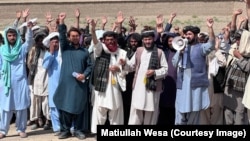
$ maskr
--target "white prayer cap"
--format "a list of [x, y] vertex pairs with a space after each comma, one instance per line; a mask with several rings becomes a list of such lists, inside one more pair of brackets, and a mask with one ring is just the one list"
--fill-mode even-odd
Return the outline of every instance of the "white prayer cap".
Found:
[[27, 26], [27, 23], [30, 22], [35, 23], [37, 20], [37, 18], [34, 18], [30, 20], [26, 22], [25, 22], [20, 26], [18, 27], [19, 29], [25, 26]]
[[48, 49], [50, 45], [50, 40], [55, 37], [58, 36], [59, 38], [59, 32], [51, 32], [47, 37], [43, 39], [43, 45], [47, 47]]
[[32, 31], [34, 31], [41, 28], [39, 27], [41, 26], [36, 25], [32, 27]]
[[202, 37], [203, 35], [203, 37], [208, 36], [210, 35], [206, 32], [200, 32], [199, 34], [198, 32], [198, 37]]

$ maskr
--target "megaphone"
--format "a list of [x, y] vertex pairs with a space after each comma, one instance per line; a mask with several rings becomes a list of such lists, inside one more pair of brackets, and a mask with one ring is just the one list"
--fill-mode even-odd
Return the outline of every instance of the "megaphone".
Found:
[[172, 45], [175, 50], [179, 51], [185, 48], [186, 44], [187, 46], [188, 40], [187, 39], [183, 39], [181, 36], [179, 36], [175, 37], [172, 41]]

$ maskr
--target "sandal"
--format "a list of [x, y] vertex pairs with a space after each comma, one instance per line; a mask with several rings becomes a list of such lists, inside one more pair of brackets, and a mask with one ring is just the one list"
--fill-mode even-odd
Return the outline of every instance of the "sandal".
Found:
[[20, 132], [19, 135], [21, 138], [25, 138], [28, 137], [27, 133], [23, 132]]
[[50, 124], [45, 124], [43, 127], [44, 130], [48, 130], [52, 128], [51, 127]]
[[27, 126], [30, 126], [34, 124], [36, 122], [34, 121], [28, 120], [27, 122]]
[[4, 138], [5, 137], [6, 137], [4, 134], [0, 133], [0, 139]]
[[38, 123], [39, 127], [43, 127], [44, 123], [43, 124], [43, 119], [42, 118], [38, 118]]
[[36, 123], [31, 126], [31, 130], [35, 130], [39, 128], [38, 127], [37, 123]]
[[44, 126], [43, 127], [44, 130], [48, 130], [51, 129], [51, 125], [49, 120], [46, 120], [46, 122]]

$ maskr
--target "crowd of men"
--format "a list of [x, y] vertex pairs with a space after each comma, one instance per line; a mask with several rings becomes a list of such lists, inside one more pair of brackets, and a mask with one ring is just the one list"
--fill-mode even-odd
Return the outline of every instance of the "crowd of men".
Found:
[[[250, 39], [250, 17], [244, 18], [238, 18], [242, 13], [242, 9], [234, 10], [231, 20], [216, 36], [213, 29], [214, 20], [208, 16], [206, 21], [207, 31], [200, 31], [200, 28], [194, 25], [188, 25], [181, 28], [171, 24], [177, 13], [171, 14], [165, 27], [163, 15], [156, 16], [156, 27], [146, 26], [140, 31], [136, 31], [137, 25], [133, 17], [128, 18], [129, 28], [124, 28], [125, 18], [120, 10], [118, 13], [112, 30], [105, 30], [105, 26], [108, 21], [106, 17], [102, 18], [101, 29], [97, 29], [98, 20], [87, 16], [87, 26], [81, 29], [79, 25], [80, 17], [80, 9], [75, 9], [76, 25], [71, 27], [65, 25], [66, 13], [62, 12], [54, 19], [49, 12], [45, 14], [47, 25], [38, 25], [36, 19], [27, 20], [30, 14], [28, 9], [16, 12], [16, 19], [13, 25], [5, 29], [0, 39], [0, 68], [1, 72], [0, 81], [0, 88], [2, 96], [0, 98], [0, 139], [5, 138], [8, 134], [10, 123], [15, 122], [17, 131], [21, 138], [27, 137], [26, 129], [28, 125], [32, 131], [40, 128], [47, 130], [52, 130], [60, 140], [74, 136], [80, 139], [85, 139], [87, 134], [97, 134], [97, 125], [216, 125], [249, 125], [250, 119], [250, 92], [249, 88], [250, 82], [248, 78], [250, 70]], [[247, 15], [250, 15], [250, 0], [245, 0]], [[24, 18], [24, 23], [19, 24], [20, 18]]]

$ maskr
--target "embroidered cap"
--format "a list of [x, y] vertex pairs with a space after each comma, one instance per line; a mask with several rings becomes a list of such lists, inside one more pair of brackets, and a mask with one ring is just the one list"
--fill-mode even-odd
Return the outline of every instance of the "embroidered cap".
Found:
[[141, 36], [143, 37], [141, 38], [148, 37], [155, 37], [155, 31], [153, 30], [145, 30], [147, 31], [142, 31]]

